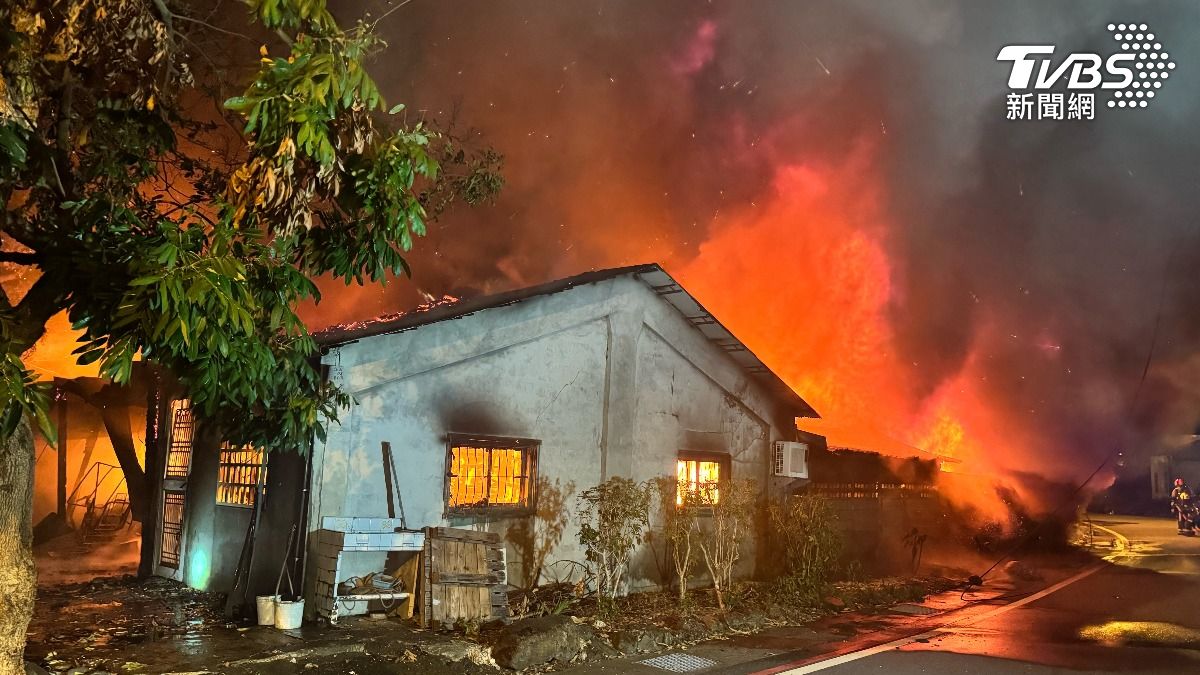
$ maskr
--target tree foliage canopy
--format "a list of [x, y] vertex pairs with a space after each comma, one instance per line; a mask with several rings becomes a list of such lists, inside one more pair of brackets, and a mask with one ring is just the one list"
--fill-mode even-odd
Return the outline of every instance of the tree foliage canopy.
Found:
[[[458, 140], [421, 123], [407, 124], [403, 106], [388, 107], [364, 65], [383, 45], [367, 23], [343, 30], [322, 0], [249, 0], [241, 6], [263, 39], [258, 67], [243, 91], [208, 112], [218, 76], [204, 41], [234, 34], [172, 0], [26, 0], [0, 9], [0, 204], [0, 262], [36, 266], [41, 274], [19, 302], [0, 296], [0, 431], [9, 432], [23, 412], [38, 416], [48, 434], [46, 399], [20, 361], [52, 315], [64, 310], [84, 338], [76, 353], [81, 363], [98, 363], [102, 375], [128, 382], [137, 358], [163, 366], [181, 380], [201, 417], [218, 423], [228, 440], [271, 448], [303, 448], [323, 417], [335, 419], [347, 396], [324, 383], [311, 362], [317, 347], [296, 312], [299, 303], [320, 297], [314, 279], [324, 274], [361, 284], [409, 272], [404, 256], [431, 219], [457, 198], [474, 204], [488, 199], [501, 187], [497, 154], [464, 148]], [[271, 56], [268, 41], [284, 52]]]

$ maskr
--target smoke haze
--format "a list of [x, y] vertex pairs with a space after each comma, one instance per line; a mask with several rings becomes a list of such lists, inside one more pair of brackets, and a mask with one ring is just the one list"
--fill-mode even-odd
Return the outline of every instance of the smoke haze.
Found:
[[[1170, 434], [1193, 434], [1200, 402], [1200, 300], [1197, 179], [1200, 7], [1192, 2], [683, 2], [519, 1], [412, 2], [387, 15], [378, 26], [390, 46], [373, 70], [390, 102], [406, 102], [411, 113], [473, 129], [506, 157], [506, 188], [495, 206], [454, 211], [434, 225], [410, 257], [415, 278], [380, 289], [328, 289], [313, 326], [363, 318], [416, 305], [421, 292], [461, 296], [499, 291], [602, 267], [659, 261], [823, 415], [867, 424], [909, 443], [1002, 471], [1029, 471], [1056, 478], [1082, 478], [1120, 441], [1141, 449]], [[1113, 50], [1106, 23], [1147, 22], [1179, 66], [1147, 110], [1097, 110], [1095, 122], [1005, 121], [1006, 65], [994, 59], [1004, 44], [1056, 44], [1058, 52]], [[1155, 361], [1137, 410], [1129, 410], [1153, 331], [1160, 296], [1165, 299]], [[383, 2], [366, 5], [376, 18], [393, 6]]]

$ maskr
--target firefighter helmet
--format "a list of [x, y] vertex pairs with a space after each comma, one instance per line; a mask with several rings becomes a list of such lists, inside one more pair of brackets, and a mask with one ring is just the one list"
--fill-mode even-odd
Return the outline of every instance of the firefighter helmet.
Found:
[[1180, 487], [1184, 485], [1184, 481], [1182, 478], [1179, 478], [1175, 479], [1174, 484], [1176, 487]]

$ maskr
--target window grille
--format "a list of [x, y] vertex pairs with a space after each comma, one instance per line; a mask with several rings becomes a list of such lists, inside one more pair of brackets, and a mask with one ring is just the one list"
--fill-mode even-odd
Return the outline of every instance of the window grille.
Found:
[[536, 456], [540, 442], [523, 439], [486, 437], [456, 437], [451, 438], [447, 459], [447, 507], [452, 512], [465, 512], [487, 509], [528, 509], [531, 503], [531, 490], [536, 472]]
[[716, 504], [719, 500], [718, 482], [728, 479], [727, 458], [718, 456], [687, 453], [681, 453], [677, 463], [678, 493], [676, 503], [680, 506], [686, 504]]
[[247, 507], [253, 507], [261, 484], [265, 485], [265, 452], [251, 446], [244, 446], [235, 448], [226, 444], [221, 447], [216, 502], [220, 505]]
[[175, 569], [179, 569], [182, 525], [185, 496], [183, 491], [166, 491], [163, 498], [162, 529], [161, 546], [159, 560], [160, 565]]
[[165, 479], [186, 479], [189, 473], [194, 437], [194, 419], [189, 399], [176, 399], [171, 402], [171, 419], [168, 449], [165, 471]]

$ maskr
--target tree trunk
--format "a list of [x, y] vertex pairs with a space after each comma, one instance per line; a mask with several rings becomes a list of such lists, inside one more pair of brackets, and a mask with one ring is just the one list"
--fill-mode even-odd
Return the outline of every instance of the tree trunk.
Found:
[[[146, 474], [138, 459], [134, 443], [128, 407], [121, 405], [101, 404], [99, 408], [102, 420], [113, 447], [115, 454], [126, 480], [126, 485], [133, 520], [140, 522], [145, 527], [146, 504], [148, 500]], [[151, 450], [147, 447], [147, 456]]]
[[0, 442], [0, 675], [20, 675], [25, 673], [23, 654], [27, 627], [32, 615], [36, 589], [36, 573], [32, 553], [32, 504], [35, 451], [31, 429], [27, 420], [23, 419], [10, 437]]
[[99, 411], [107, 434], [112, 444], [115, 455], [124, 475], [132, 519], [145, 524], [150, 491], [146, 473], [137, 456], [129, 414], [131, 399], [131, 390], [127, 387], [110, 383], [95, 391], [79, 381], [64, 381], [63, 386]]
[[146, 578], [153, 575], [159, 544], [160, 533], [158, 529], [161, 513], [161, 501], [159, 497], [162, 487], [163, 475], [163, 461], [160, 444], [160, 430], [163, 419], [161, 385], [157, 372], [149, 369], [147, 377], [147, 388], [145, 451], [145, 481], [147, 497], [145, 507], [145, 517], [142, 521], [140, 557], [138, 571], [138, 578]]

